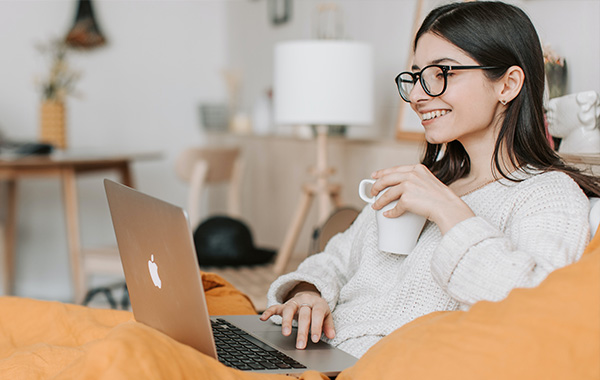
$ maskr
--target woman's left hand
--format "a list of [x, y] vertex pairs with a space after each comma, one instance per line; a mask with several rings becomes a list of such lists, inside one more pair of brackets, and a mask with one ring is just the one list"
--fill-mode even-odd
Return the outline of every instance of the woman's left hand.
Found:
[[378, 170], [372, 174], [372, 178], [376, 180], [371, 189], [371, 195], [375, 196], [384, 189], [389, 188], [373, 205], [374, 210], [379, 210], [394, 200], [398, 200], [397, 205], [383, 214], [391, 218], [400, 216], [407, 211], [424, 216], [429, 220], [437, 224], [443, 234], [459, 222], [474, 216], [472, 210], [447, 186], [440, 181], [422, 164], [401, 166]]

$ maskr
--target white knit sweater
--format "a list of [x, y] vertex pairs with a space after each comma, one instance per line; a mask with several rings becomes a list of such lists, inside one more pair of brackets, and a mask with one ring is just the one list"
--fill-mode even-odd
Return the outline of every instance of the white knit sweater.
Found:
[[[279, 277], [272, 285], [268, 293], [269, 305], [283, 302], [283, 298], [299, 282], [304, 281], [315, 285], [331, 308], [337, 335], [330, 343], [359, 358], [381, 338], [416, 318], [435, 311], [466, 309], [479, 300], [499, 301], [506, 297], [512, 288], [537, 286], [551, 271], [578, 260], [589, 240], [589, 201], [574, 181], [563, 173], [551, 172], [537, 175], [518, 174], [524, 181], [516, 183], [503, 179], [462, 197], [476, 215], [456, 225], [443, 236], [435, 223], [427, 222], [413, 251], [407, 256], [379, 251], [377, 247], [377, 228], [374, 209], [367, 205], [349, 229], [333, 237], [322, 253], [307, 258], [296, 271]], [[281, 324], [281, 317], [273, 316], [271, 320]]]

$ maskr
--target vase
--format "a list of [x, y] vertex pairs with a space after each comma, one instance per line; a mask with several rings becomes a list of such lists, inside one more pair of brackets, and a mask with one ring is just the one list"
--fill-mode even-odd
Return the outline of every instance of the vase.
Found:
[[57, 101], [45, 101], [41, 104], [40, 115], [40, 140], [41, 142], [50, 144], [59, 149], [67, 149], [67, 139], [65, 107], [63, 102]]

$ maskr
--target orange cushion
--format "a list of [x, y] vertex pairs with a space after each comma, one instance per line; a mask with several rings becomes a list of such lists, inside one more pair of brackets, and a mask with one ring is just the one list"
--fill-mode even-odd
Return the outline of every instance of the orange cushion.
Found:
[[215, 273], [202, 272], [202, 280], [205, 293], [208, 310], [210, 315], [235, 315], [256, 314], [256, 310], [251, 300], [243, 293], [221, 277]]
[[[177, 342], [158, 331], [133, 321], [132, 313], [124, 311], [97, 309], [76, 305], [14, 297], [0, 297], [0, 329], [2, 337], [0, 341], [0, 379], [108, 379], [112, 380], [141, 379], [175, 379], [189, 377], [208, 379], [257, 379], [263, 376], [233, 370], [189, 347]], [[223, 279], [213, 273], [201, 273], [210, 314], [255, 314], [255, 309], [248, 298]], [[304, 374], [308, 378], [324, 379], [315, 372]], [[267, 377], [285, 379], [283, 376]]]
[[589, 245], [581, 261], [551, 273], [541, 285], [535, 288], [513, 290], [505, 300], [498, 302], [478, 302], [469, 311], [440, 312], [421, 317], [386, 337], [373, 347], [351, 368], [343, 372], [338, 379], [456, 379], [464, 380], [525, 379], [600, 379], [600, 233]]

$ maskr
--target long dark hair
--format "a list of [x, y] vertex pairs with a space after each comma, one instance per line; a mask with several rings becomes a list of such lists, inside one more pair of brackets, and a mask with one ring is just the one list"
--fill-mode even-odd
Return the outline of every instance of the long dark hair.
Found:
[[[447, 40], [462, 50], [481, 65], [501, 67], [497, 69], [483, 71], [491, 81], [499, 80], [511, 66], [519, 66], [524, 72], [524, 82], [519, 95], [508, 104], [496, 143], [493, 158], [493, 166], [502, 177], [513, 180], [506, 171], [506, 167], [501, 160], [502, 148], [507, 150], [511, 166], [525, 169], [528, 165], [541, 171], [561, 171], [572, 177], [587, 195], [600, 195], [600, 186], [597, 177], [583, 173], [579, 169], [566, 165], [560, 157], [551, 147], [547, 139], [544, 121], [543, 98], [545, 78], [542, 48], [536, 31], [528, 16], [519, 8], [502, 2], [483, 1], [446, 4], [435, 9], [426, 17], [416, 35], [413, 48], [415, 51], [419, 40], [425, 33], [432, 33]], [[449, 184], [467, 175], [470, 170], [470, 158], [460, 142], [453, 141], [445, 144], [432, 144], [428, 143], [422, 161], [443, 183]]]

